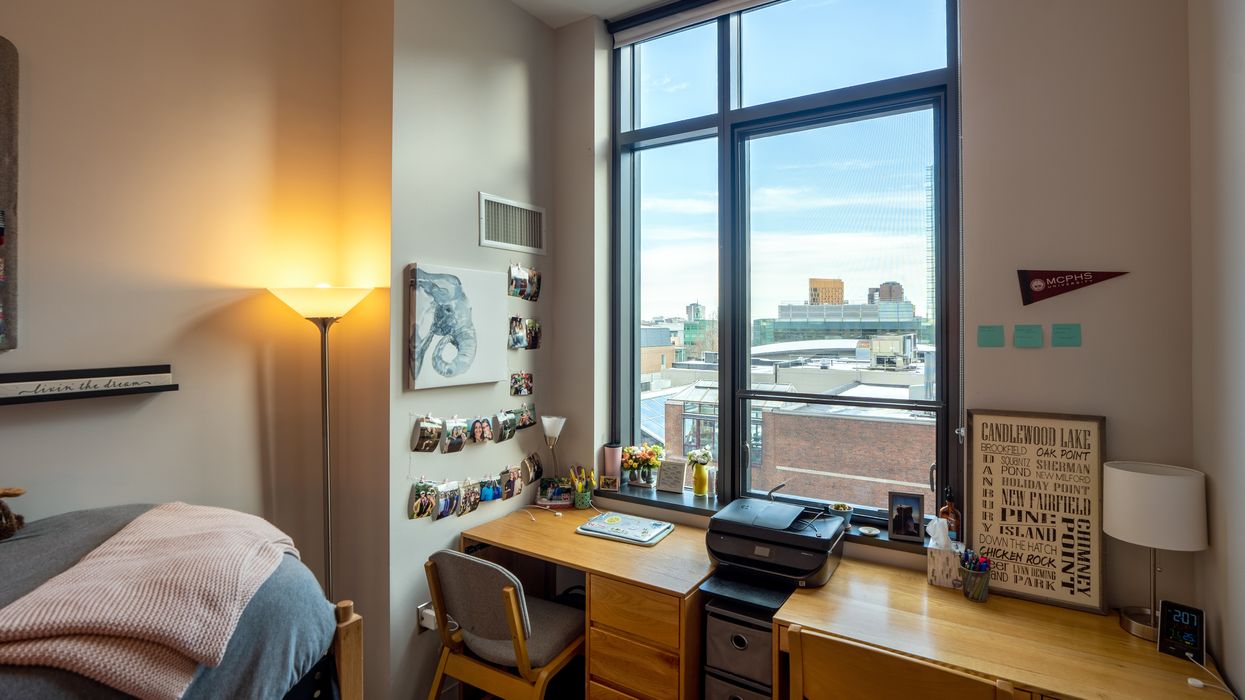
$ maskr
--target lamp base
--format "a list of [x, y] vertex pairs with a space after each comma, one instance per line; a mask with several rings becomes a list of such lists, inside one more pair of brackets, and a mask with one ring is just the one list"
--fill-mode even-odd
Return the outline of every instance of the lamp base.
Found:
[[1126, 607], [1120, 609], [1119, 614], [1120, 624], [1123, 629], [1134, 636], [1150, 641], [1157, 641], [1157, 628], [1151, 625], [1152, 613], [1149, 608], [1139, 607]]

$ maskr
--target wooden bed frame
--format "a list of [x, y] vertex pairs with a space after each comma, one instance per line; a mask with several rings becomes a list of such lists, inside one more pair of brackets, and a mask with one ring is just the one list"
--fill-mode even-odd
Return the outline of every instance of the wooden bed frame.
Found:
[[331, 647], [335, 663], [341, 700], [363, 700], [363, 652], [362, 617], [354, 611], [353, 600], [344, 600], [337, 603], [335, 611], [336, 629]]

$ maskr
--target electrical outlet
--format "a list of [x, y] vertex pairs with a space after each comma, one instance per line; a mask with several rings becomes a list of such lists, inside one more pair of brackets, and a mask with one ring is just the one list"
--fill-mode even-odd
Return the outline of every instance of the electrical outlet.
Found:
[[417, 630], [417, 634], [421, 634], [425, 630], [436, 630], [436, 620], [435, 611], [430, 600], [422, 604], [417, 607], [417, 618], [419, 622]]

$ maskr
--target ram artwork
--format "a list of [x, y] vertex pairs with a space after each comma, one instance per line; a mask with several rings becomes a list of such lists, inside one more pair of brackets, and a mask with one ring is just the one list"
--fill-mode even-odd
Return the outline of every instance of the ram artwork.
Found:
[[499, 381], [506, 379], [505, 347], [506, 281], [505, 274], [416, 264], [407, 267], [408, 389], [421, 389]]

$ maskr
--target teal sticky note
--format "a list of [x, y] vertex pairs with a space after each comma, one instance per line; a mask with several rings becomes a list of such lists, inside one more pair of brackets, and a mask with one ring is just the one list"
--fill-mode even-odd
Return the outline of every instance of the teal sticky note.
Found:
[[1051, 329], [1051, 347], [1081, 347], [1082, 343], [1082, 328], [1080, 323], [1065, 323], [1063, 324], [1052, 324]]
[[979, 325], [977, 331], [977, 343], [978, 347], [987, 348], [1000, 348], [1005, 346], [1005, 331], [1003, 325]]
[[1017, 348], [1042, 348], [1044, 344], [1044, 327], [1041, 325], [1019, 325], [1014, 326], [1013, 346]]

